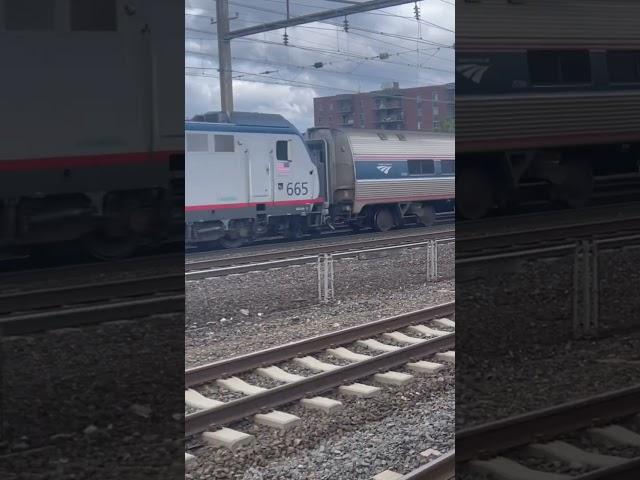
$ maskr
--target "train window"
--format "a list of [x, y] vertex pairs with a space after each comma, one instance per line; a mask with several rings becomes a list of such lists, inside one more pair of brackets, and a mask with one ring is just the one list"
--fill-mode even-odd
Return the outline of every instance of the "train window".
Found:
[[233, 135], [214, 135], [214, 148], [215, 152], [234, 152], [235, 141]]
[[53, 30], [55, 23], [54, 0], [4, 0], [4, 10], [5, 26], [6, 30]]
[[528, 52], [528, 59], [531, 81], [535, 85], [572, 84], [582, 84], [591, 82], [591, 68], [590, 55], [588, 51], [532, 51]]
[[289, 142], [286, 140], [280, 140], [276, 142], [276, 156], [277, 160], [284, 161], [289, 161]]
[[207, 152], [209, 149], [209, 138], [207, 134], [187, 134], [186, 139], [186, 143], [187, 151], [194, 152]]
[[435, 172], [435, 165], [434, 160], [408, 160], [407, 163], [409, 175], [433, 175]]
[[609, 51], [607, 54], [607, 66], [609, 74], [609, 81], [615, 83], [640, 83], [640, 51]]
[[116, 0], [92, 0], [90, 3], [85, 0], [71, 0], [70, 5], [70, 25], [72, 31], [115, 31], [117, 28], [117, 21]]
[[441, 167], [441, 173], [444, 174], [455, 174], [455, 160], [442, 160], [440, 161]]

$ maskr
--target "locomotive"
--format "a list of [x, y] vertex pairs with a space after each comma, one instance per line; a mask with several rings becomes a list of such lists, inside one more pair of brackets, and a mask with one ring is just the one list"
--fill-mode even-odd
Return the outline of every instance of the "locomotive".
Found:
[[437, 209], [452, 203], [455, 196], [454, 140], [452, 135], [396, 131], [377, 131], [353, 129], [311, 128], [303, 135], [281, 115], [235, 112], [228, 118], [220, 112], [211, 112], [186, 121], [185, 132], [186, 139], [185, 238], [188, 244], [220, 243], [223, 247], [235, 247], [261, 236], [278, 235], [295, 238], [309, 232], [317, 232], [326, 227], [349, 226], [355, 229], [370, 227], [382, 232], [408, 223], [433, 224]]
[[39, 3], [35, 9], [31, 2], [7, 1], [0, 10], [0, 58], [4, 87], [0, 92], [2, 148], [0, 154], [0, 247], [14, 249], [54, 242], [80, 241], [83, 246], [97, 258], [116, 258], [129, 255], [139, 246], [182, 237], [184, 164], [183, 96], [175, 94], [183, 91], [183, 39], [183, 4], [169, 0], [103, 0], [97, 1], [59, 0]]
[[552, 0], [523, 1], [483, 0], [460, 2], [456, 11], [458, 24], [456, 44], [456, 98], [458, 173], [457, 213], [465, 218], [483, 218], [493, 207], [507, 207], [535, 192], [534, 197], [560, 202], [571, 207], [579, 207], [589, 202], [597, 178], [637, 177], [639, 168], [640, 148], [640, 33], [635, 20], [640, 12], [640, 5], [624, 1], [601, 2], [594, 0], [559, 2]]

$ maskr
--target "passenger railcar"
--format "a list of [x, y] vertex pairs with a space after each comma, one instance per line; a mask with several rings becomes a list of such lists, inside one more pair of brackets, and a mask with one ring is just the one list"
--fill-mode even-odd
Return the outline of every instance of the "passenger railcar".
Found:
[[16, 0], [4, 0], [0, 9], [0, 67], [4, 86], [0, 92], [0, 139], [0, 247], [12, 247], [81, 239], [86, 247], [97, 256], [105, 258], [125, 256], [138, 246], [169, 239], [173, 227], [181, 238], [183, 221], [184, 134], [183, 113], [183, 24], [175, 19], [183, 16], [183, 4], [169, 0], [46, 0], [35, 3]]
[[321, 225], [324, 200], [320, 187], [318, 168], [311, 160], [302, 137], [295, 127], [279, 115], [236, 112], [224, 123], [219, 114], [214, 113], [198, 116], [186, 123], [186, 198], [185, 202], [186, 228], [185, 236], [188, 243], [198, 243], [218, 241], [225, 247], [237, 246], [258, 236], [273, 235], [299, 236], [304, 230]]
[[436, 206], [453, 202], [455, 195], [455, 141], [453, 135], [445, 134], [382, 130], [312, 128], [307, 132], [308, 144], [312, 156], [318, 164], [326, 165], [324, 182], [329, 210], [327, 221], [334, 225], [349, 224], [355, 228], [370, 227], [383, 231], [411, 222], [429, 225], [435, 220]]
[[546, 198], [559, 200], [573, 207], [584, 205], [592, 193], [595, 176], [636, 175], [640, 153], [640, 31], [637, 27], [640, 6], [637, 2], [585, 0], [556, 1], [552, 0], [491, 0], [467, 1], [458, 4], [457, 14], [458, 32], [456, 42], [456, 102], [458, 181], [457, 212], [466, 218], [483, 217], [493, 206], [506, 206], [518, 200], [527, 187], [543, 187]]

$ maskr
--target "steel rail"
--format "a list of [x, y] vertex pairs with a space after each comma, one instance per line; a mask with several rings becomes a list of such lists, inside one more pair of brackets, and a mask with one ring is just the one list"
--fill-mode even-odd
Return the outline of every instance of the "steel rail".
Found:
[[577, 476], [571, 478], [571, 480], [638, 480], [640, 477], [640, 458], [636, 458], [615, 466], [602, 468]]
[[165, 274], [159, 275], [85, 284], [30, 290], [23, 290], [0, 294], [0, 313], [19, 312], [30, 311], [57, 306], [71, 305], [108, 300], [107, 299], [133, 297], [158, 292], [175, 291], [184, 288], [184, 278], [182, 274]]
[[450, 333], [424, 342], [399, 349], [395, 351], [374, 356], [369, 359], [354, 363], [334, 370], [313, 375], [292, 383], [286, 384], [215, 407], [190, 414], [185, 417], [185, 435], [190, 436], [204, 431], [213, 425], [223, 425], [262, 411], [290, 403], [310, 395], [318, 394], [338, 386], [373, 374], [382, 370], [386, 370], [413, 360], [434, 354], [445, 348], [453, 348], [455, 344], [455, 333]]
[[492, 249], [499, 250], [502, 254], [530, 248], [533, 243], [539, 245], [545, 243], [550, 247], [583, 239], [595, 239], [600, 240], [612, 235], [621, 236], [625, 233], [630, 235], [640, 232], [640, 216], [624, 218], [605, 219], [597, 221], [586, 221], [581, 223], [535, 227], [514, 231], [509, 231], [487, 234], [479, 234], [475, 236], [458, 229], [458, 234], [456, 238], [456, 258], [464, 259], [485, 254]]
[[221, 360], [185, 370], [185, 387], [190, 388], [220, 378], [267, 365], [272, 365], [298, 356], [312, 353], [336, 346], [401, 328], [418, 323], [453, 314], [455, 310], [455, 302], [450, 302], [432, 307], [336, 331], [275, 347], [227, 359]]
[[195, 270], [199, 271], [208, 269], [242, 265], [289, 259], [293, 254], [296, 258], [319, 255], [317, 254], [340, 252], [362, 249], [372, 245], [378, 247], [399, 245], [403, 243], [414, 243], [418, 239], [430, 240], [445, 234], [449, 235], [456, 230], [449, 225], [431, 232], [412, 233], [407, 235], [379, 238], [356, 239], [351, 241], [318, 245], [318, 244], [283, 250], [277, 250], [266, 252], [251, 253], [229, 257], [214, 258], [192, 261], [185, 263], [185, 271], [190, 272]]
[[640, 384], [635, 386], [579, 400], [481, 425], [456, 432], [457, 461], [466, 461], [486, 455], [493, 455], [506, 450], [538, 441], [543, 437], [552, 437], [584, 428], [596, 423], [606, 422], [637, 413], [640, 409]]
[[455, 478], [455, 464], [456, 460], [455, 455], [455, 450], [451, 450], [444, 455], [430, 462], [399, 478], [399, 480], [450, 480]]
[[0, 317], [0, 336], [15, 336], [63, 328], [83, 326], [119, 320], [136, 318], [184, 311], [184, 294], [166, 294], [137, 299], [101, 304], [96, 304], [72, 308], [67, 308], [35, 313]]

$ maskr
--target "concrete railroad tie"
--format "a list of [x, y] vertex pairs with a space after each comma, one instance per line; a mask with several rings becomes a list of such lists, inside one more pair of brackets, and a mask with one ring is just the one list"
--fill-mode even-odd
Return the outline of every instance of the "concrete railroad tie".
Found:
[[382, 343], [374, 339], [369, 339], [365, 340], [359, 340], [356, 342], [358, 345], [366, 347], [372, 350], [385, 353], [388, 352], [393, 352], [401, 349], [401, 347], [396, 346]]
[[185, 403], [189, 406], [200, 410], [204, 410], [217, 407], [224, 405], [224, 402], [208, 398], [202, 395], [198, 392], [192, 389], [186, 389], [185, 392]]
[[428, 340], [421, 338], [409, 336], [403, 333], [395, 331], [396, 332], [384, 333], [383, 336], [399, 343], [409, 344], [410, 345], [415, 344], [419, 344]]
[[620, 445], [625, 445], [637, 447], [640, 447], [640, 434], [634, 432], [621, 426], [615, 425], [611, 425], [601, 428], [593, 428], [589, 430], [589, 433], [596, 438]]
[[413, 325], [408, 327], [409, 330], [419, 333], [426, 336], [441, 336], [450, 334], [451, 332], [444, 331], [430, 328], [424, 325]]
[[372, 357], [369, 355], [359, 354], [351, 351], [343, 347], [339, 347], [334, 349], [327, 349], [327, 353], [339, 359], [345, 360], [351, 362], [357, 362], [367, 360]]
[[388, 372], [375, 374], [373, 377], [376, 382], [389, 385], [403, 386], [409, 383], [414, 379], [413, 375], [392, 371]]
[[349, 396], [353, 396], [363, 398], [368, 398], [379, 395], [381, 392], [381, 388], [358, 383], [355, 383], [350, 385], [340, 386], [338, 390], [341, 394]]
[[626, 459], [620, 457], [589, 452], [562, 441], [553, 441], [546, 444], [533, 444], [526, 448], [532, 455], [550, 458], [568, 463], [579, 463], [598, 468], [609, 467], [624, 463]]
[[455, 363], [455, 351], [447, 351], [445, 352], [437, 353], [435, 356], [436, 359], [444, 362]]
[[378, 474], [373, 477], [373, 480], [396, 480], [401, 479], [403, 475], [394, 471], [390, 470], [386, 470]]
[[298, 425], [301, 423], [301, 419], [294, 415], [284, 412], [275, 410], [267, 414], [255, 414], [254, 420], [256, 424], [270, 427], [285, 431]]
[[425, 374], [432, 374], [437, 372], [445, 368], [444, 365], [437, 363], [425, 361], [420, 361], [412, 363], [407, 363], [406, 366], [408, 369], [416, 373]]
[[441, 326], [446, 327], [455, 328], [455, 322], [447, 318], [437, 318], [439, 319], [434, 319], [433, 322]]
[[294, 358], [293, 362], [303, 367], [316, 372], [325, 372], [335, 370], [341, 366], [333, 364], [320, 361], [313, 357], [309, 356], [298, 358]]
[[243, 446], [251, 444], [255, 441], [255, 437], [249, 434], [228, 428], [223, 428], [214, 432], [204, 432], [201, 437], [208, 443], [214, 447], [219, 448], [226, 448], [232, 451], [234, 451]]
[[258, 368], [257, 371], [260, 374], [266, 377], [282, 383], [294, 383], [305, 379], [306, 377], [299, 375], [290, 373], [276, 366], [272, 366], [265, 368]]
[[502, 457], [497, 457], [487, 461], [471, 461], [469, 465], [475, 470], [485, 474], [490, 474], [498, 480], [569, 480], [571, 476], [563, 474], [549, 473], [536, 470], [530, 469], [512, 460]]
[[218, 385], [231, 391], [237, 392], [241, 393], [245, 395], [253, 395], [262, 392], [266, 390], [265, 388], [249, 384], [240, 379], [236, 377], [232, 377], [225, 379], [219, 379], [215, 381]]

